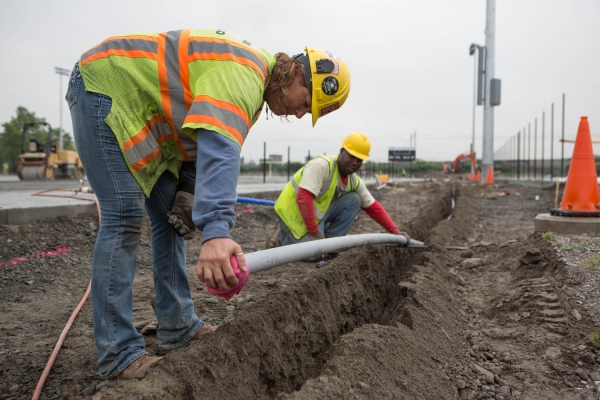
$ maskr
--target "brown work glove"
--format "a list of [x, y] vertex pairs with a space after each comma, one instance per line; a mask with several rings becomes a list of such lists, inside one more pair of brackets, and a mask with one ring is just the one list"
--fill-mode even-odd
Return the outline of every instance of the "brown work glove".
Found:
[[185, 240], [193, 239], [196, 229], [192, 219], [192, 211], [194, 195], [190, 193], [182, 191], [177, 191], [172, 208], [167, 214], [168, 216], [168, 222], [172, 225], [179, 235], [184, 237]]

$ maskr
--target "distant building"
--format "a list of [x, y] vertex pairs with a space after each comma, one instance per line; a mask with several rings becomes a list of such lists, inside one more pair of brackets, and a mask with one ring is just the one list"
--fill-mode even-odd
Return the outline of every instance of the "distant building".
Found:
[[283, 161], [283, 156], [278, 154], [273, 154], [269, 155], [268, 161], [276, 163], [282, 163]]

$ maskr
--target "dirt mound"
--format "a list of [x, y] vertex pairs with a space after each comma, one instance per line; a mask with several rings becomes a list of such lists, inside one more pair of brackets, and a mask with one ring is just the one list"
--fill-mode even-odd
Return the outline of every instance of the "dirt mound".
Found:
[[[453, 183], [445, 185], [433, 183], [373, 191], [400, 227], [428, 245], [424, 250], [381, 245], [352, 249], [322, 264], [292, 263], [253, 275], [241, 295], [228, 302], [209, 295], [195, 277], [194, 269], [201, 243], [198, 237], [188, 243], [188, 268], [197, 312], [205, 321], [220, 325], [216, 333], [166, 355], [143, 380], [123, 382], [98, 380], [91, 334], [91, 305], [86, 304], [72, 329], [45, 386], [42, 398], [60, 397], [105, 399], [266, 398], [303, 399], [325, 398], [472, 399], [528, 398], [533, 399], [594, 398], [598, 375], [597, 347], [586, 338], [594, 329], [594, 321], [573, 300], [562, 260], [558, 259], [552, 242], [533, 232], [533, 216], [552, 207], [554, 192], [524, 187], [500, 187], [484, 188]], [[76, 220], [48, 220], [33, 228], [21, 226], [0, 226], [0, 244], [15, 236], [20, 229], [21, 248], [3, 251], [1, 260], [34, 253], [40, 243], [66, 246], [73, 250], [51, 257], [44, 256], [0, 269], [4, 290], [0, 302], [3, 320], [0, 343], [0, 398], [29, 398], [54, 342], [87, 283], [95, 228], [93, 214]], [[238, 222], [232, 233], [246, 252], [261, 250], [276, 220], [271, 206], [237, 204]], [[141, 327], [154, 318], [148, 299], [153, 295], [148, 229], [146, 225], [134, 287], [134, 322]], [[382, 231], [377, 224], [361, 212], [351, 234]], [[158, 352], [155, 335], [145, 336], [148, 351]], [[42, 241], [55, 231], [63, 241]], [[263, 193], [254, 197], [273, 199], [276, 193]]]

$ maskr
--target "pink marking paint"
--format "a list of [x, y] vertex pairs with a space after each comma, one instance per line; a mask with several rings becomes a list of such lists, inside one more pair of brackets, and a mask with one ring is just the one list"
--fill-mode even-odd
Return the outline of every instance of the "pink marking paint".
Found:
[[70, 251], [69, 247], [63, 246], [59, 246], [56, 250], [52, 251], [43, 252], [38, 252], [37, 254], [25, 257], [17, 257], [11, 260], [3, 262], [0, 262], [0, 267], [20, 264], [20, 263], [43, 257], [53, 257]]

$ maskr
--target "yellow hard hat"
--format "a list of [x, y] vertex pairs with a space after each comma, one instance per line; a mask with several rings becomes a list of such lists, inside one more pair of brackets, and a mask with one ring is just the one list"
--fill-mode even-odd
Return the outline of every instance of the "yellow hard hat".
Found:
[[366, 162], [369, 158], [371, 145], [369, 140], [366, 135], [360, 132], [354, 132], [347, 136], [343, 141], [341, 145], [347, 151], [352, 155]]
[[347, 98], [350, 90], [350, 72], [347, 64], [336, 55], [326, 50], [309, 47], [305, 47], [305, 54], [296, 55], [295, 58], [303, 64], [304, 68], [305, 80], [312, 97], [311, 110], [313, 127], [316, 123], [317, 119], [338, 109], [343, 105]]

